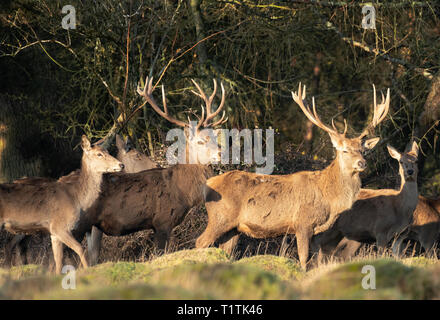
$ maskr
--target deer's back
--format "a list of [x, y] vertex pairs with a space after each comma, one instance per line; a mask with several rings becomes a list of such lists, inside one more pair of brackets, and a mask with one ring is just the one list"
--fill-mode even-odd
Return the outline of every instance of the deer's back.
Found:
[[419, 195], [419, 200], [415, 211], [414, 212], [414, 219], [412, 225], [415, 226], [422, 226], [426, 224], [432, 223], [436, 223], [440, 222], [440, 212], [438, 212], [432, 204], [432, 200]]
[[289, 175], [265, 175], [239, 171], [233, 171], [212, 178], [207, 181], [208, 190], [206, 201], [207, 209], [212, 211], [223, 210], [225, 206], [230, 210], [225, 214], [235, 215], [242, 227], [244, 232], [256, 237], [266, 237], [281, 234], [288, 230], [294, 232], [297, 225], [307, 225], [312, 228], [327, 221], [331, 209], [329, 204], [325, 202], [322, 189], [316, 187], [316, 182], [320, 177], [319, 172], [304, 171]]
[[172, 224], [180, 222], [182, 212], [202, 202], [203, 198], [203, 192], [207, 177], [203, 174], [213, 174], [194, 165], [178, 165], [171, 167], [154, 169], [137, 173], [114, 173], [104, 175], [101, 194], [96, 203], [86, 212], [94, 219], [101, 230], [110, 235], [120, 235], [151, 228], [154, 219], [160, 218], [170, 219]]
[[337, 222], [336, 227], [347, 237], [353, 240], [361, 241], [374, 240], [378, 233], [394, 229], [399, 230], [405, 227], [411, 222], [411, 218], [414, 208], [403, 209], [402, 200], [399, 191], [391, 189], [380, 189], [376, 190], [370, 189], [361, 189], [358, 195], [358, 200], [353, 204], [352, 208], [342, 213]]
[[15, 232], [29, 232], [47, 230], [50, 223], [56, 215], [65, 214], [67, 219], [74, 209], [74, 204], [67, 191], [55, 181], [38, 181], [36, 180], [25, 183], [5, 184], [0, 185], [0, 215], [6, 228], [10, 231]]

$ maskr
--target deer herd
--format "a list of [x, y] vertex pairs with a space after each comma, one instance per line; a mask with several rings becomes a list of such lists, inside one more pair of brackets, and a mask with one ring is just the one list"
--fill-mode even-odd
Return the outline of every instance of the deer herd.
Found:
[[[346, 120], [344, 131], [340, 133], [333, 122], [331, 127], [325, 125], [317, 114], [314, 96], [311, 106], [306, 102], [306, 89], [299, 84], [298, 92], [292, 94], [293, 100], [312, 123], [327, 132], [336, 151], [336, 157], [325, 169], [317, 171], [303, 171], [285, 175], [267, 175], [235, 170], [215, 176], [210, 164], [221, 159], [220, 144], [205, 133], [201, 128], [215, 128], [225, 123], [225, 89], [221, 83], [221, 98], [214, 112], [212, 104], [217, 95], [217, 84], [215, 80], [212, 94], [208, 97], [194, 80], [196, 91], [191, 91], [204, 102], [198, 123], [178, 120], [169, 114], [164, 90], [162, 85], [162, 108], [153, 97], [153, 79], [147, 77], [144, 88], [137, 87], [137, 92], [161, 117], [184, 129], [187, 147], [185, 156], [186, 164], [177, 164], [163, 169], [144, 154], [129, 146], [129, 142], [116, 135], [117, 157], [113, 157], [103, 147], [102, 140], [92, 145], [86, 136], [82, 137], [81, 146], [83, 151], [81, 168], [57, 180], [48, 178], [23, 178], [10, 183], [0, 184], [0, 228], [15, 234], [13, 240], [5, 246], [5, 263], [10, 264], [14, 247], [20, 247], [24, 236], [38, 232], [50, 234], [56, 272], [60, 274], [63, 264], [63, 244], [72, 249], [79, 257], [83, 267], [98, 263], [102, 235], [119, 236], [147, 229], [154, 230], [154, 244], [162, 250], [171, 240], [172, 230], [181, 223], [191, 208], [205, 203], [208, 217], [207, 227], [196, 240], [196, 248], [203, 248], [216, 244], [231, 253], [242, 233], [254, 238], [266, 238], [290, 234], [295, 234], [300, 263], [305, 270], [310, 256], [316, 254], [320, 262], [324, 257], [339, 254], [343, 257], [351, 257], [363, 243], [376, 243], [380, 251], [391, 244], [393, 255], [400, 256], [403, 252], [403, 243], [408, 240], [417, 240], [426, 251], [435, 247], [440, 234], [440, 199], [430, 199], [417, 195], [417, 168], [418, 146], [411, 140], [403, 153], [387, 145], [389, 155], [399, 162], [400, 189], [362, 189], [360, 175], [367, 167], [363, 154], [377, 145], [379, 138], [364, 139], [387, 117], [390, 101], [389, 89], [380, 104], [376, 104], [376, 92], [373, 84], [373, 116], [371, 122], [358, 137], [347, 138], [348, 126]], [[87, 255], [80, 243], [87, 236]], [[223, 111], [219, 120], [214, 120]]]

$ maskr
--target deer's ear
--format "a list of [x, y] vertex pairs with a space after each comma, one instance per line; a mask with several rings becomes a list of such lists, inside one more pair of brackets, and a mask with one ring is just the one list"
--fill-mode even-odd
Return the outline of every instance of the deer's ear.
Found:
[[339, 138], [339, 136], [332, 134], [329, 133], [331, 140], [332, 143], [335, 149], [336, 148], [338, 150], [344, 150], [344, 146], [345, 147], [342, 139]]
[[391, 157], [399, 161], [401, 157], [401, 155], [396, 149], [389, 145], [387, 145], [387, 148], [389, 153]]
[[87, 151], [91, 149], [91, 144], [89, 140], [86, 136], [87, 135], [82, 135], [81, 148], [82, 146], [83, 151]]
[[116, 134], [116, 145], [119, 150], [124, 151], [125, 151], [125, 145], [123, 140], [119, 134]]
[[410, 152], [414, 154], [417, 157], [418, 156], [419, 148], [416, 142], [414, 141], [413, 141], [411, 150]]
[[378, 137], [370, 139], [367, 140], [363, 143], [363, 147], [366, 149], [373, 149], [379, 141], [381, 139]]

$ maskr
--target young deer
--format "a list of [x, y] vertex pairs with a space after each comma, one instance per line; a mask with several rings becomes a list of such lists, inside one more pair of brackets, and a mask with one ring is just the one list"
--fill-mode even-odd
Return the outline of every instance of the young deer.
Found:
[[434, 199], [430, 199], [423, 196], [419, 196], [417, 206], [413, 214], [412, 222], [407, 231], [400, 236], [396, 242], [395, 249], [395, 254], [400, 256], [402, 252], [401, 243], [405, 240], [415, 240], [419, 242], [425, 251], [428, 251], [436, 246], [440, 238], [440, 198]]
[[27, 183], [0, 184], [0, 227], [12, 233], [32, 233], [42, 231], [50, 234], [57, 273], [61, 273], [63, 253], [63, 244], [67, 245], [79, 255], [81, 262], [84, 267], [88, 266], [83, 250], [77, 239], [82, 239], [85, 232], [90, 231], [91, 225], [84, 213], [90, 208], [99, 196], [103, 172], [117, 172], [123, 170], [123, 164], [111, 156], [99, 146], [92, 146], [87, 138], [83, 136], [81, 145], [83, 150], [82, 163], [78, 179], [71, 180], [61, 179], [54, 181], [37, 180]]
[[389, 107], [389, 89], [386, 97], [380, 105], [376, 105], [376, 94], [374, 90], [374, 116], [371, 124], [358, 138], [346, 138], [347, 122], [343, 133], [338, 133], [337, 129], [326, 126], [318, 117], [313, 99], [313, 109], [305, 105], [305, 86], [302, 91], [300, 83], [298, 93], [292, 93], [293, 99], [311, 122], [328, 133], [336, 150], [336, 158], [328, 167], [320, 171], [304, 171], [286, 175], [271, 176], [240, 171], [233, 171], [211, 178], [207, 182], [208, 190], [205, 203], [208, 215], [208, 224], [206, 229], [196, 242], [196, 248], [208, 247], [223, 235], [230, 251], [238, 239], [237, 230], [255, 238], [266, 238], [290, 233], [296, 236], [301, 265], [305, 270], [309, 252], [309, 242], [312, 236], [330, 228], [340, 213], [351, 207], [357, 196], [361, 185], [359, 173], [365, 170], [366, 162], [361, 154], [364, 150], [373, 148], [378, 142], [379, 138], [362, 141], [363, 137], [367, 135], [370, 127], [374, 127], [385, 118]]
[[153, 161], [148, 157], [134, 148], [131, 148], [129, 143], [128, 136], [125, 142], [120, 135], [116, 134], [116, 145], [118, 150], [117, 155], [117, 159], [123, 163], [125, 167], [123, 172], [130, 173], [134, 173], [155, 168], [159, 168], [159, 165]]
[[[128, 173], [134, 173], [160, 167], [148, 157], [134, 148], [130, 146], [128, 138], [124, 141], [120, 135], [116, 134], [117, 158], [124, 166], [123, 172]], [[100, 230], [93, 226], [91, 233], [87, 233], [88, 251], [88, 261], [90, 265], [95, 265], [98, 261], [98, 256], [96, 256], [100, 250], [100, 245], [102, 237], [102, 233]], [[22, 265], [27, 263], [25, 247], [20, 246], [20, 244], [26, 236], [18, 233], [8, 244], [5, 248], [5, 265], [12, 265], [12, 256], [13, 248], [17, 247], [21, 260]], [[25, 184], [34, 183], [38, 181], [44, 182], [53, 181], [53, 179], [47, 178], [34, 177], [30, 178], [23, 178], [15, 180], [14, 183], [20, 183]], [[80, 177], [79, 171], [75, 171], [68, 175], [60, 178], [60, 181], [70, 181], [71, 184]]]
[[[131, 174], [126, 173], [110, 174], [105, 176], [103, 186], [103, 192], [97, 202], [87, 213], [99, 229], [108, 235], [119, 236], [138, 231], [152, 228], [155, 232], [154, 241], [159, 249], [164, 249], [172, 231], [183, 219], [191, 208], [203, 203], [206, 180], [213, 175], [212, 169], [206, 164], [219, 161], [221, 156], [219, 145], [210, 135], [200, 129], [218, 126], [226, 122], [224, 113], [220, 120], [213, 122], [214, 117], [222, 111], [225, 101], [225, 90], [221, 83], [222, 95], [220, 103], [215, 112], [212, 112], [212, 102], [216, 95], [217, 85], [215, 79], [213, 93], [208, 98], [197, 83], [193, 82], [199, 92], [192, 92], [203, 99], [206, 109], [202, 107], [202, 114], [196, 126], [191, 122], [187, 123], [174, 118], [169, 115], [163, 87], [162, 86], [163, 111], [158, 105], [153, 96], [153, 80], [147, 77], [143, 91], [138, 87], [137, 91], [158, 114], [172, 123], [184, 128], [186, 138], [186, 148], [185, 159], [187, 164], [179, 164], [166, 168], [154, 169]], [[98, 239], [91, 239], [89, 250], [96, 260], [99, 255], [100, 241], [99, 236]]]
[[[418, 148], [417, 144], [413, 142], [410, 150], [406, 149], [404, 153], [400, 153], [391, 146], [387, 146], [390, 155], [399, 162], [399, 171], [401, 182], [399, 190], [389, 189], [380, 189], [376, 190], [368, 189], [361, 189], [358, 196], [357, 200], [353, 205], [351, 209], [344, 212], [340, 215], [332, 228], [313, 238], [313, 246], [316, 250], [320, 247], [320, 259], [323, 254], [330, 254], [332, 251], [344, 237], [349, 240], [353, 240], [358, 242], [357, 244], [352, 243], [350, 246], [351, 253], [346, 252], [346, 256], [354, 253], [361, 244], [360, 242], [375, 242], [379, 248], [385, 248], [392, 239], [402, 233], [411, 224], [413, 213], [418, 203], [417, 178], [417, 166]], [[401, 242], [396, 241], [392, 249], [396, 254]]]

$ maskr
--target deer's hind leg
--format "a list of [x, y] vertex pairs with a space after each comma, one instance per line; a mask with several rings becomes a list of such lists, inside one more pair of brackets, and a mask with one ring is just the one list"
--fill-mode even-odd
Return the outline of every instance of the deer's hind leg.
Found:
[[[85, 252], [80, 243], [74, 238], [70, 232], [71, 231], [67, 231], [61, 230], [63, 231], [56, 231], [51, 234], [55, 236], [60, 240], [60, 241], [70, 248], [76, 253], [77, 253], [80, 258], [82, 264], [84, 268], [88, 268], [88, 263], [86, 257]], [[61, 267], [57, 262], [56, 260], [57, 271]]]
[[309, 255], [309, 248], [311, 239], [313, 234], [312, 231], [308, 230], [301, 230], [296, 233], [297, 246], [300, 263], [303, 270], [307, 270], [307, 263]]
[[63, 243], [57, 236], [53, 235], [51, 235], [51, 241], [55, 264], [55, 270], [56, 274], [60, 274], [62, 270], [63, 250]]
[[103, 235], [102, 231], [97, 228], [98, 227], [93, 226], [91, 232], [86, 234], [87, 238], [88, 252], [89, 261], [90, 265], [95, 265], [98, 263], [101, 246], [102, 237]]
[[13, 263], [13, 253], [14, 247], [16, 247], [18, 251], [20, 256], [21, 264], [27, 264], [26, 254], [25, 253], [25, 249], [21, 244], [24, 239], [27, 236], [23, 234], [18, 234], [14, 236], [14, 237], [5, 247], [5, 265], [11, 267], [12, 267]]
[[232, 229], [220, 237], [218, 241], [219, 243], [219, 248], [223, 249], [226, 252], [230, 255], [232, 254], [237, 245], [239, 240], [240, 234], [237, 229]]

